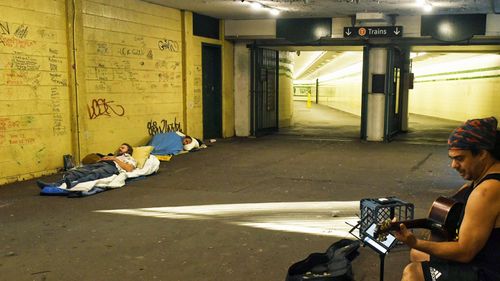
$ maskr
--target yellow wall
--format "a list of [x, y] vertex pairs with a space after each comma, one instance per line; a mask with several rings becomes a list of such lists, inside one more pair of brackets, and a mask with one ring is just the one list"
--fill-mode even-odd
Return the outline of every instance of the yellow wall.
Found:
[[495, 116], [500, 119], [500, 100], [498, 97], [498, 91], [500, 88], [500, 78], [492, 79], [484, 79], [482, 82], [469, 80], [463, 81], [454, 81], [427, 83], [416, 83], [414, 90], [410, 90], [410, 113], [437, 117], [451, 120], [462, 121], [480, 117]]
[[279, 54], [279, 92], [278, 96], [279, 100], [279, 127], [287, 127], [291, 126], [293, 113], [293, 80], [292, 76], [293, 70], [293, 57], [291, 53], [282, 50]]
[[0, 2], [0, 156], [0, 184], [35, 177], [54, 172], [63, 165], [62, 155], [71, 153], [71, 124], [68, 70], [68, 53], [66, 33], [66, 5], [64, 0], [28, 0], [24, 1], [4, 0]]
[[78, 42], [82, 51], [77, 61], [79, 66], [77, 76], [82, 82], [78, 92], [79, 118], [81, 131], [80, 140], [82, 154], [93, 152], [111, 152], [122, 142], [128, 142], [133, 145], [145, 144], [149, 136], [170, 126], [181, 128], [184, 124], [183, 113], [182, 52], [181, 12], [177, 10], [134, 0], [111, 1], [105, 0], [81, 1], [83, 40]]
[[322, 104], [327, 105], [333, 108], [359, 116], [361, 116], [361, 88], [362, 84], [360, 75], [354, 75], [354, 76], [347, 78], [336, 80], [331, 83], [319, 85], [319, 103]]
[[[500, 100], [498, 97], [498, 92], [500, 88], [500, 55], [490, 54], [480, 54], [475, 57], [460, 61], [453, 67], [444, 68], [440, 69], [434, 65], [434, 73], [429, 74], [429, 70], [422, 73], [416, 72], [415, 77], [414, 89], [410, 90], [409, 103], [409, 113], [431, 116], [447, 119], [461, 121], [474, 118], [492, 116], [500, 118]], [[474, 62], [470, 65], [466, 62]]]
[[[196, 137], [203, 137], [201, 85], [201, 42], [222, 45], [223, 75], [223, 137], [234, 136], [233, 65], [233, 45], [228, 41], [203, 38], [192, 35], [192, 16], [190, 12], [185, 12], [136, 0], [77, 0], [73, 1], [55, 0], [5, 0], [0, 3], [0, 153], [4, 156], [0, 161], [0, 184], [36, 177], [55, 172], [63, 166], [63, 154], [73, 154], [77, 160], [91, 152], [109, 153], [124, 141], [134, 145], [144, 145], [154, 133], [178, 129]], [[221, 21], [221, 39], [224, 34]]]

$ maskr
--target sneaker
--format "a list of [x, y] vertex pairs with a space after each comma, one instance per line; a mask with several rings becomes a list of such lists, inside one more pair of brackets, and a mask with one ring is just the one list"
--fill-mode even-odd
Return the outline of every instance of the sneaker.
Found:
[[56, 184], [54, 183], [49, 183], [39, 180], [37, 180], [36, 183], [39, 188], [42, 189], [47, 186], [56, 186]]

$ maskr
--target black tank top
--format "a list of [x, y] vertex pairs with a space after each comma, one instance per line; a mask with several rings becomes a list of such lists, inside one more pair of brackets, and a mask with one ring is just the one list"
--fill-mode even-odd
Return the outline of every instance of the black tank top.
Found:
[[[500, 280], [498, 279], [490, 279], [493, 278], [500, 278], [500, 228], [494, 228], [491, 233], [485, 245], [476, 256], [472, 262], [482, 269], [481, 273], [486, 275], [486, 280]], [[468, 199], [474, 188], [473, 184], [472, 184], [465, 188], [464, 188], [452, 197], [458, 201], [464, 203], [464, 207], [467, 203]], [[495, 173], [486, 175], [478, 184], [478, 185], [485, 180], [492, 179], [500, 181], [500, 173]], [[461, 214], [460, 224], [462, 220], [465, 210], [465, 206]]]

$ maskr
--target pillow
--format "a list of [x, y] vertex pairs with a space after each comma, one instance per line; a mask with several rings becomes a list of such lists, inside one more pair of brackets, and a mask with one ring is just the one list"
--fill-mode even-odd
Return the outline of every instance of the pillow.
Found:
[[87, 155], [81, 160], [81, 162], [84, 166], [85, 165], [97, 163], [101, 158], [98, 154], [94, 153], [92, 153]]
[[144, 165], [146, 161], [149, 157], [151, 152], [154, 148], [153, 146], [141, 146], [139, 147], [133, 147], [133, 152], [132, 156], [137, 162], [137, 168], [143, 168]]

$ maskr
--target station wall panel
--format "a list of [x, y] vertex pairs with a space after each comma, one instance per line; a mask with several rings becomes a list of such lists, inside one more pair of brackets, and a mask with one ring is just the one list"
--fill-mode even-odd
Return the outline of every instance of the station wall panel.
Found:
[[181, 11], [135, 0], [110, 1], [102, 0], [82, 1], [81, 3], [82, 23], [82, 40], [77, 43], [82, 44], [79, 64], [78, 79], [85, 81], [80, 87], [78, 98], [80, 125], [83, 133], [80, 137], [81, 155], [96, 152], [106, 153], [114, 151], [123, 141], [135, 145], [144, 145], [153, 134], [175, 128], [182, 129], [184, 125], [183, 109], [182, 52], [182, 34]]
[[15, 1], [0, 2], [0, 155], [0, 184], [31, 178], [54, 172], [63, 165], [63, 154], [70, 154], [72, 146], [71, 133], [71, 120], [68, 72], [68, 52], [66, 36], [66, 5], [64, 0], [37, 0]]

